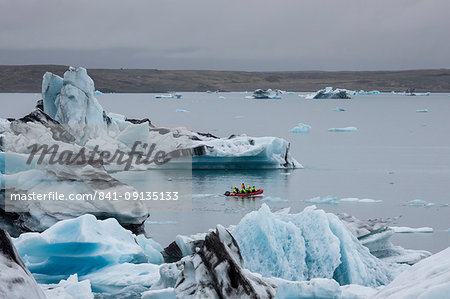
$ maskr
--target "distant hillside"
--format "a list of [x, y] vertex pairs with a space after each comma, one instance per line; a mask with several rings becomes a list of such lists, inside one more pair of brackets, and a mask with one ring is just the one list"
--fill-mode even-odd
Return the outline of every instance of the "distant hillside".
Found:
[[[88, 69], [88, 72], [93, 79], [97, 90], [106, 92], [129, 93], [139, 93], [177, 91], [204, 91], [208, 90], [235, 91], [249, 91], [259, 88], [268, 88], [292, 91], [314, 91], [329, 86], [357, 90], [403, 91], [409, 88], [415, 88], [419, 92], [450, 92], [450, 69], [428, 70], [386, 71], [351, 71], [335, 72], [313, 71], [289, 72], [256, 72], [185, 70], [176, 71], [148, 69]], [[0, 66], [0, 92], [40, 92], [42, 76], [47, 70], [61, 76], [68, 68], [67, 66], [51, 65], [28, 65], [26, 66]]]

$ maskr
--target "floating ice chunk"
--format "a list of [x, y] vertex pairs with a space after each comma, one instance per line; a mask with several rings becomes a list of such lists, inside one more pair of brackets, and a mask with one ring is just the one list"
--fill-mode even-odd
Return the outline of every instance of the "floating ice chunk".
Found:
[[345, 111], [345, 109], [343, 108], [337, 107], [333, 109], [333, 111], [340, 112]]
[[306, 202], [318, 204], [337, 204], [339, 203], [339, 199], [336, 197], [329, 195], [328, 195], [324, 197], [316, 197], [306, 200]]
[[355, 127], [343, 127], [341, 128], [329, 128], [328, 131], [331, 132], [356, 132], [359, 130]]
[[429, 227], [411, 228], [412, 227], [399, 227], [391, 226], [390, 228], [396, 233], [431, 233], [433, 232], [433, 228]]
[[43, 284], [39, 285], [44, 291], [47, 299], [62, 299], [60, 298], [69, 299], [75, 299], [80, 298], [93, 299], [94, 295], [91, 289], [91, 284], [89, 280], [85, 280], [79, 281], [77, 274], [75, 274], [70, 276], [67, 280], [62, 280], [57, 284]]
[[428, 112], [428, 109], [420, 109], [415, 111], [418, 113], [424, 113]]
[[351, 94], [351, 91], [344, 89], [339, 89], [333, 90], [333, 88], [331, 87], [327, 87], [324, 89], [320, 90], [315, 93], [306, 95], [305, 99], [350, 99], [349, 94]]
[[373, 297], [374, 299], [379, 298], [387, 299], [418, 298], [430, 299], [439, 298], [448, 298], [450, 291], [450, 247], [421, 261], [411, 267], [400, 274], [388, 285]]
[[381, 92], [377, 90], [367, 91], [361, 90], [359, 91], [353, 91], [352, 94], [355, 95], [372, 95], [381, 94]]
[[245, 117], [241, 115], [240, 115], [234, 116], [235, 119], [241, 119]]
[[295, 127], [289, 130], [288, 132], [293, 133], [302, 134], [306, 134], [310, 132], [311, 126], [306, 124], [300, 123]]
[[[24, 233], [14, 241], [20, 255], [24, 257], [25, 264], [41, 283], [53, 283], [77, 273], [81, 277], [104, 267], [126, 262], [139, 263], [146, 263], [149, 259], [144, 249], [138, 245], [134, 235], [120, 226], [116, 219], [97, 220], [93, 215], [87, 214], [74, 219], [61, 221], [41, 233]], [[149, 244], [141, 240], [141, 244]]]
[[222, 99], [220, 100], [227, 99], [223, 96], [219, 96], [218, 99]]
[[333, 278], [341, 285], [353, 283], [373, 287], [388, 283], [404, 267], [385, 263], [370, 254], [368, 249], [359, 243], [356, 238], [335, 215], [309, 207], [299, 214], [278, 215], [271, 213], [267, 205], [263, 204], [259, 211], [251, 212], [245, 216], [234, 230], [233, 235], [238, 243], [247, 268], [251, 271], [259, 273], [266, 277], [272, 276], [289, 280], [309, 280], [315, 278]]
[[369, 203], [382, 202], [382, 200], [378, 200], [367, 198], [362, 199], [358, 200], [358, 202], [365, 203]]
[[180, 109], [176, 109], [176, 112], [181, 113], [185, 113], [190, 112], [188, 110]]
[[382, 202], [382, 200], [379, 200], [367, 198], [360, 199], [358, 198], [343, 198], [339, 200], [343, 202], [352, 202], [367, 203], [371, 203]]
[[98, 90], [95, 90], [94, 94], [97, 95], [103, 95], [104, 93]]
[[407, 202], [407, 205], [414, 206], [421, 206], [428, 207], [436, 205], [434, 203], [430, 203], [424, 200], [418, 199], [415, 200], [411, 200]]

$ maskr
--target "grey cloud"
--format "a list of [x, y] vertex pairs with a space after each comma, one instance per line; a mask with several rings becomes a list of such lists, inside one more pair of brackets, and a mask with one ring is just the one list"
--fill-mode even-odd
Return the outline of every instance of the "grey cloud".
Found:
[[256, 0], [159, 0], [145, 1], [135, 0], [125, 1], [105, 0], [89, 1], [29, 0], [25, 6], [23, 1], [0, 0], [0, 64], [15, 64], [46, 63], [83, 65], [87, 67], [130, 67], [173, 69], [293, 70], [319, 69], [326, 70], [395, 69], [434, 68], [450, 67], [450, 41], [448, 37], [450, 0], [374, 0], [370, 1], [352, 0], [319, 0], [313, 1], [291, 0], [274, 1]]

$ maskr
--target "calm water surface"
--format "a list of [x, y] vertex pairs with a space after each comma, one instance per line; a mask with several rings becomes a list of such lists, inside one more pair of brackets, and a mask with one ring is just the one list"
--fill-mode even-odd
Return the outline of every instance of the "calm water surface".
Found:
[[[297, 95], [283, 95], [282, 100], [261, 100], [245, 99], [245, 93], [183, 93], [183, 99], [155, 99], [155, 94], [108, 94], [96, 96], [106, 110], [123, 114], [131, 118], [150, 118], [154, 124], [164, 126], [186, 126], [196, 131], [207, 132], [223, 137], [233, 134], [246, 134], [250, 136], [275, 136], [284, 138], [291, 143], [291, 153], [305, 168], [296, 170], [235, 171], [194, 171], [187, 181], [170, 171], [164, 174], [174, 184], [185, 183], [192, 184], [192, 210], [178, 213], [162, 212], [152, 213], [147, 228], [152, 236], [164, 246], [171, 242], [177, 234], [189, 234], [206, 231], [219, 223], [224, 225], [235, 224], [247, 213], [259, 208], [264, 201], [274, 210], [290, 207], [292, 212], [299, 212], [309, 204], [305, 200], [319, 196], [331, 195], [339, 198], [352, 197], [376, 199], [383, 202], [369, 203], [344, 202], [334, 205], [316, 205], [326, 211], [336, 213], [348, 213], [363, 219], [373, 218], [400, 217], [394, 225], [415, 227], [430, 226], [435, 230], [433, 234], [402, 234], [394, 237], [394, 243], [409, 248], [424, 249], [436, 252], [450, 246], [450, 204], [450, 94], [410, 97], [390, 94], [382, 95], [353, 96], [351, 100], [306, 100]], [[40, 95], [34, 94], [0, 94], [1, 109], [0, 117], [18, 117], [29, 112]], [[264, 188], [264, 197], [244, 200], [220, 196], [225, 190], [243, 182]], [[287, 131], [301, 122], [312, 126], [310, 134], [294, 134]], [[330, 133], [327, 128], [355, 126], [359, 130], [354, 133]], [[430, 207], [411, 207], [405, 203], [416, 198], [436, 204]], [[127, 180], [128, 173], [115, 173], [116, 178]], [[345, 108], [343, 112], [332, 111], [336, 107]], [[416, 113], [420, 109], [428, 109], [429, 113]], [[175, 112], [181, 108], [189, 112]], [[133, 177], [146, 176], [141, 173]]]

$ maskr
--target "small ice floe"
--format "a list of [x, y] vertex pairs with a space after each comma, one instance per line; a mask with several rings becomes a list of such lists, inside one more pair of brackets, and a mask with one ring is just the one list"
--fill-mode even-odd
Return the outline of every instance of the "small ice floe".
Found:
[[381, 92], [377, 90], [367, 91], [362, 90], [358, 91], [352, 91], [352, 95], [374, 95], [381, 94]]
[[343, 108], [337, 107], [333, 109], [333, 111], [340, 112], [342, 112], [346, 110]]
[[343, 198], [339, 200], [343, 202], [352, 202], [367, 203], [371, 203], [382, 202], [382, 200], [381, 200], [366, 198], [361, 199], [357, 198]]
[[319, 197], [316, 197], [306, 200], [306, 202], [320, 204], [338, 204], [340, 200], [336, 197], [330, 196], [332, 195], [328, 195], [324, 197], [317, 196]]
[[218, 99], [222, 99], [220, 100], [227, 99], [223, 96], [219, 96]]
[[419, 109], [415, 111], [418, 113], [424, 113], [428, 112], [428, 109]]
[[245, 117], [241, 115], [240, 115], [234, 116], [235, 119], [241, 119]]
[[181, 109], [177, 109], [176, 112], [181, 113], [186, 113], [190, 111], [182, 109]]
[[328, 195], [329, 196], [321, 197], [316, 197], [306, 200], [306, 202], [318, 204], [337, 204], [341, 202], [348, 202], [369, 203], [375, 203], [382, 202], [382, 200], [379, 200], [367, 198], [363, 198], [363, 199], [351, 197], [347, 198], [343, 198], [339, 199], [339, 198]]
[[359, 130], [355, 127], [343, 127], [341, 128], [329, 128], [328, 131], [331, 132], [356, 132]]
[[179, 223], [176, 221], [146, 221], [147, 224], [152, 225], [175, 225]]
[[428, 207], [433, 206], [436, 204], [428, 202], [424, 200], [418, 199], [414, 199], [416, 200], [411, 200], [407, 202], [407, 205], [414, 206], [421, 206]]
[[433, 232], [433, 228], [429, 227], [421, 227], [417, 228], [405, 227], [399, 227], [391, 226], [390, 228], [396, 233], [431, 233]]
[[288, 131], [288, 132], [292, 133], [301, 134], [306, 134], [310, 132], [311, 126], [306, 124], [300, 123], [296, 126]]
[[262, 201], [267, 202], [289, 202], [287, 201], [289, 200], [278, 197], [275, 197], [267, 196], [266, 198], [265, 196], [263, 200], [262, 198]]
[[103, 92], [99, 91], [100, 90], [95, 90], [94, 94], [97, 95], [103, 95]]

